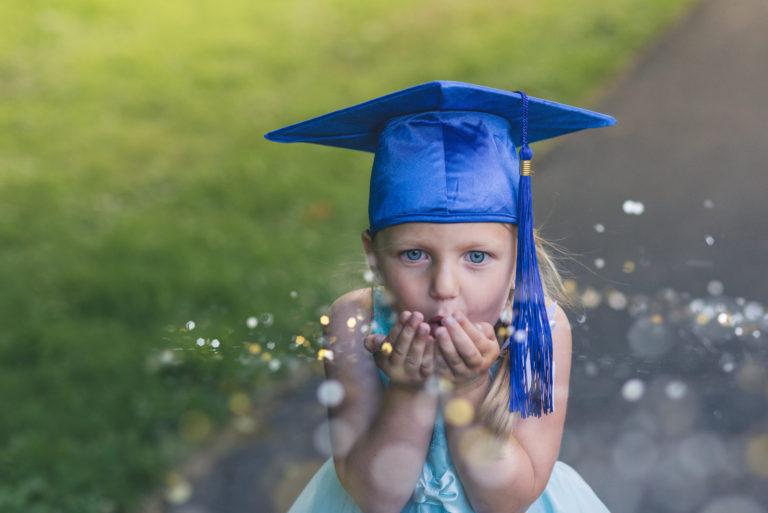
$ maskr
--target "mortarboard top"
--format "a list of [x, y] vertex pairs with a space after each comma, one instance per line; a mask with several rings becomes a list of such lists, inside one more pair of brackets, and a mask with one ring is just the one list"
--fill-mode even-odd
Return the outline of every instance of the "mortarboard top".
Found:
[[[404, 222], [461, 223], [466, 222], [498, 222], [518, 224], [518, 244], [513, 308], [515, 337], [509, 348], [511, 378], [510, 391], [510, 409], [524, 416], [550, 413], [554, 406], [551, 332], [545, 306], [545, 299], [538, 268], [533, 230], [530, 161], [533, 155], [528, 143], [586, 129], [613, 125], [617, 121], [612, 116], [528, 96], [521, 92], [511, 92], [459, 82], [437, 81], [413, 87], [270, 132], [265, 138], [279, 142], [307, 142], [375, 153], [369, 195], [369, 218], [371, 232]], [[520, 147], [520, 160], [516, 154], [516, 146]]]
[[[434, 81], [415, 86], [276, 130], [265, 135], [267, 139], [277, 142], [306, 142], [371, 152], [375, 152], [378, 144], [379, 135], [388, 121], [400, 116], [428, 111], [470, 111], [494, 114], [508, 120], [511, 126], [510, 135], [515, 144], [520, 146], [521, 140], [522, 94], [455, 81]], [[617, 121], [611, 116], [592, 111], [528, 96], [528, 142], [534, 142], [585, 129], [614, 125]]]

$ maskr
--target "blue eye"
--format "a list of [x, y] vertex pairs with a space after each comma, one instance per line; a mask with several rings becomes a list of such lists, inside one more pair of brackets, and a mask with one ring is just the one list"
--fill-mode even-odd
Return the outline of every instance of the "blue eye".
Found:
[[406, 259], [410, 261], [415, 261], [419, 260], [424, 257], [424, 253], [422, 250], [416, 249], [412, 249], [404, 252], [403, 254]]
[[467, 258], [473, 263], [478, 264], [484, 262], [488, 256], [487, 252], [479, 251], [471, 251], [467, 254]]

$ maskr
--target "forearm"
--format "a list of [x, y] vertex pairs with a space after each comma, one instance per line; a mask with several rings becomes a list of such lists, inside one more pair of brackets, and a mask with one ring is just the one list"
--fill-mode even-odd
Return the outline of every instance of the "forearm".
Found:
[[362, 434], [342, 459], [336, 459], [340, 482], [366, 513], [399, 513], [412, 494], [421, 473], [430, 441], [438, 404], [437, 398], [415, 387], [407, 387], [390, 384], [383, 395], [380, 409], [370, 427]]
[[[534, 467], [530, 457], [513, 436], [508, 436], [500, 439], [475, 415], [470, 424], [458, 425], [446, 421], [446, 435], [453, 463], [470, 503], [476, 513], [511, 513], [524, 512], [537, 497]], [[473, 411], [477, 411], [490, 386], [490, 379], [485, 379], [479, 384], [471, 388], [455, 390], [443, 404], [449, 405], [451, 400], [466, 400], [472, 405]]]

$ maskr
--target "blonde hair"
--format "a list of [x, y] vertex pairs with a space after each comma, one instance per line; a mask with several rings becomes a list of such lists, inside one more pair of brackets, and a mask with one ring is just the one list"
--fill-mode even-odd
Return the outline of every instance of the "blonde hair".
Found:
[[[499, 356], [499, 365], [488, 392], [478, 409], [478, 417], [492, 432], [500, 437], [507, 437], [513, 429], [519, 417], [518, 413], [509, 411], [511, 377], [508, 350], [504, 349]], [[556, 301], [560, 304], [567, 306], [572, 304], [572, 299], [567, 292], [560, 272], [556, 264], [558, 257], [565, 256], [565, 252], [558, 246], [541, 238], [536, 230], [534, 230], [537, 260], [545, 297], [549, 300]], [[515, 290], [510, 290], [510, 304]]]

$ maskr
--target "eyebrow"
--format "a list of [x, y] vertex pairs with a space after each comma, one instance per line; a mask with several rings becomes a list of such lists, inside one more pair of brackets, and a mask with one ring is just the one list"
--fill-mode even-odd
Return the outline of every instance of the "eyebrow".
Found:
[[[488, 241], [471, 240], [459, 245], [452, 246], [450, 249], [456, 249], [462, 251], [497, 249], [506, 245], [501, 241], [488, 242]], [[422, 240], [418, 240], [405, 239], [404, 241], [392, 242], [379, 246], [383, 249], [390, 248], [409, 248], [428, 249], [432, 247], [432, 245]]]

